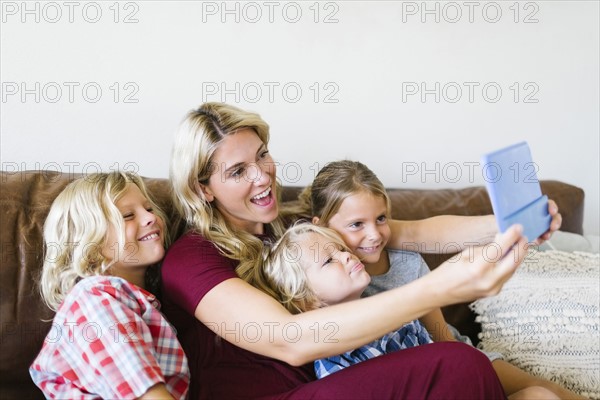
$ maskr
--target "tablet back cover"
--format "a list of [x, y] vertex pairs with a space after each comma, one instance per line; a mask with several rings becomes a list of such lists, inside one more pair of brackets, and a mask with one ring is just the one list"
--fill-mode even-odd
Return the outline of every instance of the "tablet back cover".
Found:
[[523, 225], [525, 235], [531, 242], [548, 230], [551, 218], [547, 209], [547, 195], [543, 197], [537, 176], [537, 165], [533, 163], [529, 146], [525, 141], [482, 156], [483, 170], [483, 175], [496, 219], [501, 232], [504, 232], [511, 224], [518, 223]]

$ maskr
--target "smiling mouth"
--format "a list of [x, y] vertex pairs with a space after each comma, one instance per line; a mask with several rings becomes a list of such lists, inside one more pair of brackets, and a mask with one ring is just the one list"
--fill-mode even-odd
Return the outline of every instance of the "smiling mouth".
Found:
[[381, 246], [379, 245], [372, 247], [358, 247], [358, 248], [361, 252], [368, 253], [376, 252]]
[[138, 239], [140, 241], [146, 241], [156, 239], [159, 237], [159, 233], [157, 230], [156, 232], [152, 232]]
[[261, 206], [265, 206], [271, 203], [272, 196], [271, 195], [272, 190], [269, 186], [266, 190], [251, 198], [250, 201], [254, 204]]

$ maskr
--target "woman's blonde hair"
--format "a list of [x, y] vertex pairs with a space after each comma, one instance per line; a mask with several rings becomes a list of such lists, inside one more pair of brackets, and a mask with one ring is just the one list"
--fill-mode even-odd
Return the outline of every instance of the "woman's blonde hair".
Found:
[[297, 223], [288, 229], [270, 250], [266, 250], [262, 259], [255, 263], [261, 264], [257, 268], [261, 270], [263, 275], [259, 288], [279, 301], [290, 313], [295, 314], [319, 308], [327, 305], [315, 293], [310, 286], [305, 270], [307, 266], [305, 261], [307, 257], [315, 256], [311, 254], [303, 254], [303, 249], [309, 247], [300, 245], [309, 234], [316, 234], [324, 237], [337, 248], [350, 251], [343, 240], [335, 230], [309, 223]]
[[66, 295], [81, 278], [105, 274], [110, 265], [107, 259], [102, 255], [102, 251], [107, 242], [111, 229], [116, 230], [119, 249], [123, 249], [125, 245], [125, 230], [123, 217], [115, 204], [126, 190], [127, 183], [134, 183], [150, 203], [155, 215], [165, 221], [164, 214], [148, 195], [143, 181], [138, 175], [127, 172], [91, 173], [72, 182], [54, 199], [44, 225], [43, 232], [45, 253], [43, 267], [40, 280], [40, 288], [43, 299], [52, 310], [56, 311]]
[[362, 192], [366, 192], [385, 199], [388, 218], [391, 211], [391, 202], [383, 184], [367, 166], [357, 161], [341, 160], [326, 164], [319, 172], [311, 185], [307, 186], [299, 196], [299, 200], [295, 207], [284, 210], [286, 215], [297, 214], [306, 218], [319, 217], [319, 225], [327, 226], [330, 220], [338, 211], [343, 201], [350, 196]]
[[[170, 176], [173, 187], [174, 205], [186, 221], [187, 226], [214, 243], [225, 256], [236, 260], [255, 259], [262, 254], [263, 243], [259, 238], [247, 232], [236, 229], [230, 225], [216, 207], [203, 196], [200, 184], [206, 185], [214, 171], [213, 156], [222, 141], [227, 137], [244, 128], [252, 129], [267, 147], [269, 140], [269, 126], [258, 114], [245, 111], [226, 103], [203, 103], [199, 108], [189, 112], [181, 125], [176, 137], [171, 157]], [[241, 263], [236, 270], [239, 277], [252, 283], [254, 270], [242, 267], [247, 263]], [[279, 236], [283, 231], [283, 225], [278, 218], [266, 227], [269, 234]]]

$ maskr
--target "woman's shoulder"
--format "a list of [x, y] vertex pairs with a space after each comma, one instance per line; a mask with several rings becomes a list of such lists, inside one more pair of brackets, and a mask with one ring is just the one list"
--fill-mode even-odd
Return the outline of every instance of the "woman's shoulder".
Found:
[[163, 281], [173, 279], [177, 276], [181, 276], [181, 279], [191, 279], [191, 277], [210, 271], [224, 269], [231, 271], [236, 267], [238, 262], [224, 255], [214, 243], [202, 235], [196, 232], [190, 231], [182, 236], [168, 249], [165, 257], [162, 263], [161, 274]]
[[206, 293], [225, 280], [238, 277], [235, 271], [238, 261], [227, 257], [219, 251], [215, 244], [198, 233], [188, 232], [178, 239], [168, 250], [161, 268], [161, 288], [166, 312], [171, 304], [175, 304], [186, 311], [189, 315], [193, 315], [196, 308]]
[[185, 233], [180, 237], [173, 243], [172, 243], [167, 252], [167, 256], [171, 252], [175, 251], [178, 252], [189, 250], [195, 250], [202, 249], [202, 251], [206, 251], [206, 249], [213, 249], [218, 250], [213, 242], [208, 239], [203, 235], [197, 232], [190, 230]]

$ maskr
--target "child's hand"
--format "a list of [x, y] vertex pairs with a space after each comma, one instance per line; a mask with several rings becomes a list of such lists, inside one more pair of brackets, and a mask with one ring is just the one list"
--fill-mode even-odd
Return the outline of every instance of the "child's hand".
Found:
[[554, 200], [549, 199], [548, 204], [548, 209], [549, 213], [552, 217], [550, 225], [549, 230], [536, 239], [534, 243], [536, 245], [540, 245], [545, 241], [550, 239], [553, 233], [558, 230], [561, 226], [562, 222], [562, 216], [558, 211], [558, 207]]
[[513, 225], [505, 233], [496, 235], [496, 239], [492, 242], [482, 246], [468, 248], [444, 263], [431, 273], [439, 273], [440, 289], [446, 291], [440, 295], [450, 295], [450, 304], [468, 302], [483, 297], [492, 296], [498, 293], [506, 281], [511, 277], [526, 255], [527, 241], [522, 235], [523, 229], [520, 225]]

